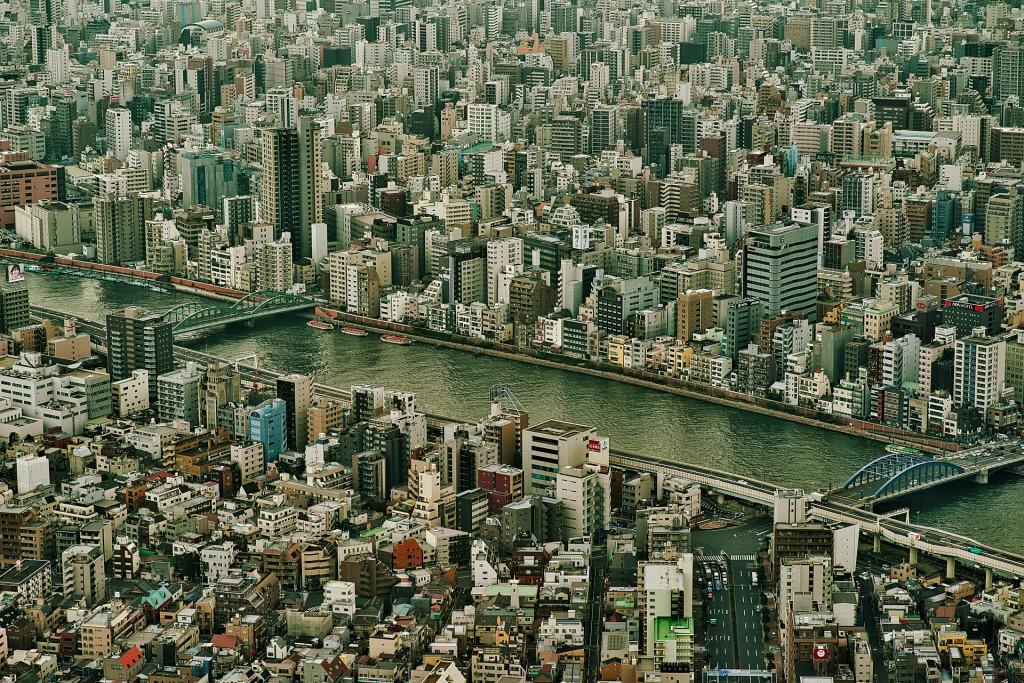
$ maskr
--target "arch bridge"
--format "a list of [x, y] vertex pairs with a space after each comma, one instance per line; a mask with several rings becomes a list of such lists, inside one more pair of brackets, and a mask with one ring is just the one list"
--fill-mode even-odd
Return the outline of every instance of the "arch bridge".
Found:
[[171, 323], [173, 334], [194, 332], [235, 322], [253, 320], [282, 313], [295, 312], [314, 307], [315, 303], [311, 298], [299, 295], [275, 291], [262, 290], [253, 292], [230, 304], [213, 300], [189, 301], [173, 308], [162, 314], [163, 320]]
[[844, 483], [840, 491], [862, 499], [870, 499], [876, 502], [881, 499], [897, 497], [915, 490], [926, 488], [945, 480], [955, 479], [965, 474], [967, 470], [959, 464], [945, 460], [936, 459], [924, 453], [888, 453], [863, 466]]

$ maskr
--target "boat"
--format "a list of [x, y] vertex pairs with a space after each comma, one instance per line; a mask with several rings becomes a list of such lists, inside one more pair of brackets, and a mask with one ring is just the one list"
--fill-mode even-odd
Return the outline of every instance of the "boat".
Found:
[[380, 337], [381, 341], [388, 343], [399, 345], [409, 345], [413, 343], [413, 340], [407, 337], [400, 335], [385, 334]]
[[894, 455], [917, 455], [921, 454], [921, 451], [915, 448], [894, 444], [890, 444], [885, 447], [885, 451], [889, 454]]
[[308, 326], [316, 329], [323, 330], [333, 330], [333, 325], [327, 322], [315, 319], [312, 319], [307, 322]]
[[366, 330], [357, 327], [351, 326], [345, 326], [340, 329], [341, 332], [348, 335], [361, 337], [369, 335]]

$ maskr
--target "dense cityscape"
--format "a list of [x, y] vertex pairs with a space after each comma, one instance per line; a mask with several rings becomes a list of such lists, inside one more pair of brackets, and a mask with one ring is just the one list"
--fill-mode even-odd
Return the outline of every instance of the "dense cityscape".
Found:
[[[1024, 13], [1019, 2], [832, 0], [400, 0], [72, 2], [17, 0], [0, 9], [0, 683], [1024, 683], [1024, 422]], [[929, 524], [928, 509], [955, 500], [967, 510]], [[651, 396], [663, 397], [665, 415], [648, 415]]]

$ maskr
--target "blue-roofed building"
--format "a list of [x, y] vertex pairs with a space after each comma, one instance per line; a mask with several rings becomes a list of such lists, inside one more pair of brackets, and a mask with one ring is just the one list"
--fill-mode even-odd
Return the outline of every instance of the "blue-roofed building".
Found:
[[249, 416], [249, 440], [261, 443], [264, 450], [264, 457], [266, 462], [276, 461], [281, 453], [285, 450], [287, 430], [287, 410], [285, 401], [275, 398], [264, 402], [252, 410]]

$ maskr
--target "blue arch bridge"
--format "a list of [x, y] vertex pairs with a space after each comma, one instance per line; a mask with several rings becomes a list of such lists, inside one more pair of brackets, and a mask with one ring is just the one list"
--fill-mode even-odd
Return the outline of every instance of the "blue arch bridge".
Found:
[[215, 300], [192, 300], [168, 310], [160, 316], [172, 325], [172, 333], [177, 334], [197, 332], [235, 322], [241, 322], [254, 320], [284, 313], [292, 313], [312, 308], [316, 305], [312, 298], [278, 291], [255, 291], [234, 302], [223, 302]]
[[1004, 469], [1024, 474], [1024, 445], [1017, 441], [1004, 441], [984, 445], [964, 451], [934, 456], [911, 449], [890, 447], [884, 455], [862, 466], [839, 487], [829, 493], [832, 498], [867, 508], [913, 493], [956, 481], [969, 480], [979, 483], [987, 483], [991, 472]]

